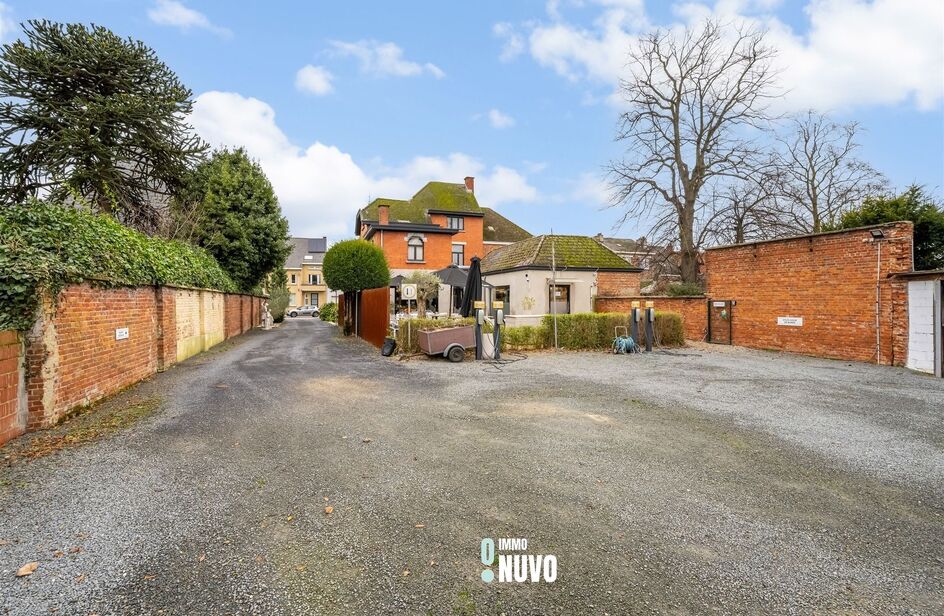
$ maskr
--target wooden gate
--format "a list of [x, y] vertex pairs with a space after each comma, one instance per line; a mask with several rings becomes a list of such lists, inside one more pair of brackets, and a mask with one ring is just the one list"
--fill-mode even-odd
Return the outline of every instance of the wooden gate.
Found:
[[734, 302], [731, 300], [711, 300], [707, 301], [708, 321], [707, 341], [710, 343], [733, 345], [733, 310]]

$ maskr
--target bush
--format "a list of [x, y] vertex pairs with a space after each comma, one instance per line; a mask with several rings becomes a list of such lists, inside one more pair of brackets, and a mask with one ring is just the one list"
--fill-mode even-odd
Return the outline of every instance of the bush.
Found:
[[323, 262], [324, 282], [330, 288], [344, 292], [348, 292], [388, 286], [390, 281], [389, 269], [381, 248], [370, 242], [360, 239], [343, 241], [335, 244], [326, 252]]
[[[558, 343], [561, 349], [579, 350], [611, 349], [615, 335], [615, 327], [624, 326], [630, 332], [630, 315], [626, 313], [578, 313], [558, 316]], [[654, 326], [655, 347], [684, 346], [684, 335], [681, 314], [656, 311]], [[553, 330], [553, 316], [546, 315], [540, 327], [546, 348], [554, 348]], [[640, 333], [640, 342], [644, 340], [644, 328]]]
[[268, 307], [275, 323], [280, 323], [284, 321], [285, 313], [290, 301], [290, 294], [287, 287], [287, 276], [284, 269], [279, 268], [270, 275], [270, 287]]
[[459, 317], [450, 319], [435, 319], [415, 318], [401, 321], [396, 335], [397, 349], [402, 354], [410, 354], [420, 352], [418, 341], [418, 332], [422, 330], [427, 331], [474, 324], [474, 317], [464, 318]]
[[501, 342], [502, 350], [530, 350], [546, 348], [547, 344], [547, 336], [545, 331], [542, 326], [519, 326], [515, 327], [507, 327], [501, 331], [502, 338]]
[[320, 309], [319, 316], [322, 321], [337, 323], [338, 313], [337, 303], [329, 302]]
[[89, 280], [105, 286], [172, 285], [213, 289], [226, 292], [236, 292], [236, 285], [205, 250], [181, 242], [159, 238], [150, 238], [119, 223], [112, 218], [72, 207], [66, 207], [40, 202], [0, 208], [0, 329], [26, 330], [31, 327], [41, 303], [41, 293], [46, 291], [54, 300], [61, 289], [68, 284]]
[[704, 293], [700, 285], [696, 283], [686, 282], [675, 282], [666, 286], [666, 294], [669, 296], [702, 296]]

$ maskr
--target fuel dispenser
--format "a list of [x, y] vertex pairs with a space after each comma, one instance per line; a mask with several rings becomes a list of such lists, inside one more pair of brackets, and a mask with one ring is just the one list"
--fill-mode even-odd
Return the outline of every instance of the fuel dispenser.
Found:
[[495, 311], [493, 334], [493, 359], [497, 360], [500, 359], [501, 330], [504, 326], [503, 301], [493, 301], [493, 307]]
[[646, 351], [651, 353], [654, 339], [654, 330], [655, 310], [653, 302], [647, 302], [645, 311]]

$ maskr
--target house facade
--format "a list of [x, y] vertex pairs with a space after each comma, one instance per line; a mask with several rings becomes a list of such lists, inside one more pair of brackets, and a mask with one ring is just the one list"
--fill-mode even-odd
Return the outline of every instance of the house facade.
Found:
[[539, 324], [546, 314], [568, 314], [593, 311], [594, 298], [598, 295], [638, 294], [642, 268], [634, 266], [592, 237], [555, 235], [541, 235], [511, 244], [492, 251], [482, 261], [483, 280], [491, 287], [491, 300], [503, 301], [506, 321], [510, 326]]
[[453, 265], [466, 268], [474, 257], [482, 258], [490, 251], [529, 237], [529, 233], [491, 209], [480, 206], [474, 193], [474, 177], [466, 177], [463, 183], [429, 182], [409, 200], [378, 198], [357, 213], [355, 224], [359, 237], [372, 242], [382, 248], [393, 276], [408, 275], [415, 270], [434, 271]]
[[327, 237], [311, 238], [291, 237], [292, 251], [285, 264], [290, 307], [309, 305], [322, 306], [329, 301], [329, 290], [324, 281], [322, 266], [324, 255], [327, 249]]

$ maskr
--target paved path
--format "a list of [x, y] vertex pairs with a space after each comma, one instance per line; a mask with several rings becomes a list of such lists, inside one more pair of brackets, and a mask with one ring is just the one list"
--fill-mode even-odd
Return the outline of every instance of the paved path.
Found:
[[[295, 319], [274, 332], [255, 332], [184, 363], [110, 402], [157, 395], [165, 401], [157, 416], [103, 441], [0, 471], [0, 614], [61, 614], [442, 614], [829, 613], [850, 614], [941, 613], [944, 575], [944, 383], [893, 369], [748, 352], [690, 349], [682, 353], [617, 359], [603, 354], [545, 354], [499, 368], [481, 364], [386, 360], [358, 341], [337, 339], [334, 328], [312, 319]], [[531, 554], [556, 554], [560, 567], [554, 584], [486, 584], [480, 580], [479, 545], [482, 537], [525, 537]], [[41, 563], [32, 577], [13, 578], [15, 568], [30, 560]]]

